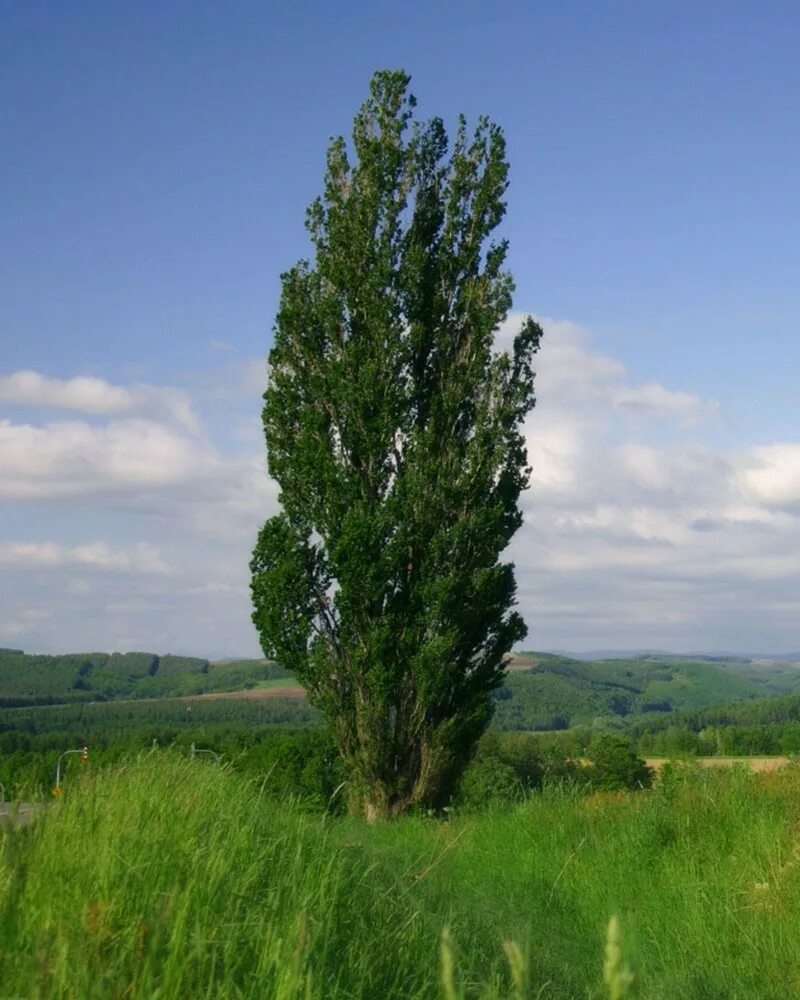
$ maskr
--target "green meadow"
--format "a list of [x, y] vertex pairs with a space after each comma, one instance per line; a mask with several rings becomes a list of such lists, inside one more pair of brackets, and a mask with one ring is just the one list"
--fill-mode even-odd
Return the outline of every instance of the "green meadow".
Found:
[[[800, 988], [800, 771], [793, 766], [773, 775], [752, 775], [743, 770], [668, 769], [652, 791], [588, 793], [569, 783], [549, 785], [512, 806], [440, 817], [410, 816], [384, 826], [333, 816], [269, 794], [270, 775], [254, 777], [157, 749], [127, 763], [77, 773], [61, 797], [27, 828], [3, 827], [0, 883], [0, 995], [29, 998], [385, 998], [595, 998], [636, 996], [650, 1000], [725, 1000], [796, 997]], [[619, 932], [607, 940], [612, 917]]]

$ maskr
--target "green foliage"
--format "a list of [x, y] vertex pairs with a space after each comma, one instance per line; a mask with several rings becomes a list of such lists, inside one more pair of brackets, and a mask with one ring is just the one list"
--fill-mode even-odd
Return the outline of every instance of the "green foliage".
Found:
[[354, 121], [352, 154], [340, 138], [329, 149], [323, 195], [308, 210], [307, 227], [316, 252], [313, 264], [302, 261], [284, 275], [263, 413], [269, 472], [280, 484], [282, 512], [265, 523], [251, 561], [254, 616], [265, 652], [293, 671], [331, 722], [336, 744], [349, 769], [355, 803], [371, 816], [393, 815], [410, 806], [442, 803], [492, 714], [491, 692], [502, 684], [504, 655], [526, 630], [516, 611], [513, 566], [498, 559], [522, 521], [517, 499], [529, 476], [521, 422], [534, 404], [532, 362], [542, 330], [528, 318], [507, 353], [493, 351], [494, 333], [511, 308], [512, 278], [504, 269], [507, 244], [487, 241], [504, 216], [508, 168], [502, 131], [483, 117], [470, 137], [462, 117], [451, 151], [442, 121], [416, 122], [404, 72], [380, 72], [371, 80], [370, 95]]
[[800, 694], [785, 697], [752, 699], [713, 706], [697, 710], [677, 712], [668, 718], [652, 718], [635, 720], [630, 729], [630, 734], [644, 751], [656, 755], [780, 755], [800, 753]]
[[327, 1000], [380, 997], [420, 1000], [442, 996], [487, 1000], [541, 996], [561, 1000], [637, 995], [652, 1000], [715, 998], [781, 1000], [794, 996], [800, 957], [800, 877], [796, 836], [800, 815], [800, 776], [795, 768], [767, 777], [676, 768], [668, 783], [642, 794], [601, 793], [582, 799], [568, 789], [549, 788], [517, 805], [438, 822], [416, 816], [373, 827], [350, 819], [320, 817], [271, 796], [266, 781], [157, 750], [133, 764], [85, 771], [65, 789], [65, 796], [25, 831], [0, 828], [0, 980], [8, 996], [106, 998], [228, 997]]
[[673, 657], [587, 661], [537, 653], [519, 654], [516, 661], [530, 660], [532, 668], [510, 671], [503, 688], [496, 692], [495, 726], [508, 730], [557, 730], [583, 724], [595, 724], [605, 729], [624, 728], [644, 715], [658, 715], [654, 727], [668, 725], [673, 713], [744, 699], [765, 699], [800, 689], [800, 670], [797, 664], [787, 663], [757, 665], [739, 660], [710, 660]]
[[172, 697], [251, 688], [269, 680], [292, 677], [287, 670], [265, 660], [222, 661], [210, 664], [207, 659], [169, 655], [160, 656], [146, 652], [69, 654], [56, 656], [32, 655], [16, 650], [0, 650], [0, 706], [11, 707], [63, 704], [115, 699]]
[[511, 804], [520, 799], [523, 793], [523, 786], [513, 766], [494, 755], [486, 755], [478, 758], [469, 765], [461, 779], [459, 789], [459, 803], [471, 810], [481, 809], [502, 803]]
[[564, 745], [548, 744], [540, 737], [525, 733], [506, 733], [490, 730], [480, 741], [475, 755], [462, 776], [455, 800], [456, 806], [472, 811], [500, 805], [511, 806], [524, 796], [553, 783], [567, 784], [576, 788], [589, 788], [589, 779], [585, 769], [571, 753], [574, 749]]
[[[483, 740], [477, 756], [493, 753], [515, 770], [524, 790], [537, 787], [509, 748], [519, 743], [521, 760], [537, 761], [549, 777], [563, 776], [584, 783], [587, 776], [569, 762], [582, 758], [595, 735], [612, 730], [631, 739], [639, 753], [658, 757], [800, 755], [800, 694], [769, 698], [771, 690], [791, 690], [798, 674], [797, 665], [694, 661], [683, 658], [583, 662], [545, 654], [518, 654], [515, 666], [527, 658], [534, 669], [512, 671], [494, 697], [498, 698], [494, 729], [541, 730], [528, 736], [505, 733], [501, 745]], [[244, 690], [295, 681], [287, 670], [266, 660], [207, 661], [188, 658], [184, 672], [148, 673], [162, 658], [149, 653], [121, 654], [72, 654], [56, 657], [29, 656], [17, 650], [0, 651], [0, 722], [0, 779], [8, 789], [33, 782], [45, 786], [52, 776], [49, 753], [86, 742], [105, 752], [149, 747], [155, 737], [162, 746], [179, 740], [187, 748], [193, 736], [227, 755], [242, 751], [252, 730], [257, 744], [265, 727], [319, 725], [321, 715], [301, 698], [235, 699], [180, 701], [173, 696]], [[679, 708], [682, 696], [693, 702], [719, 694], [730, 671], [741, 679], [746, 671], [760, 672], [756, 696], [748, 689], [747, 699], [688, 710]], [[669, 711], [646, 711], [652, 678], [663, 684], [674, 676], [676, 687], [669, 696], [677, 706]], [[628, 715], [610, 715], [609, 705], [615, 695], [634, 698]], [[308, 791], [292, 779], [289, 783], [302, 796]], [[702, 684], [689, 684], [697, 667]], [[740, 692], [732, 683], [730, 693]]]
[[595, 738], [589, 747], [587, 755], [591, 765], [589, 777], [594, 787], [609, 790], [647, 788], [652, 784], [652, 771], [634, 751], [630, 741], [612, 734], [605, 734]]
[[343, 791], [346, 777], [341, 759], [327, 731], [320, 726], [303, 730], [268, 730], [261, 733], [259, 738], [233, 759], [235, 769], [264, 776], [263, 792], [273, 798], [284, 799], [291, 797], [312, 809], [337, 813], [343, 811], [347, 799]]
[[[290, 796], [313, 811], [342, 811], [345, 801], [341, 761], [326, 730], [321, 726], [293, 726], [288, 719], [282, 724], [236, 724], [229, 721], [204, 721], [194, 724], [186, 718], [182, 724], [168, 723], [141, 725], [123, 730], [82, 730], [79, 735], [57, 730], [32, 734], [0, 733], [0, 779], [4, 786], [7, 801], [49, 798], [58, 759], [63, 750], [88, 744], [91, 768], [113, 764], [139, 753], [156, 749], [171, 749], [185, 756], [189, 756], [191, 744], [218, 753], [235, 771], [265, 780], [264, 794], [279, 798]], [[79, 757], [70, 755], [63, 761], [62, 774], [68, 784], [84, 770]]]
[[112, 740], [129, 728], [164, 725], [195, 727], [206, 724], [227, 723], [245, 726], [292, 722], [320, 722], [320, 714], [299, 699], [271, 698], [250, 700], [228, 699], [190, 700], [166, 699], [4, 709], [0, 709], [0, 740], [5, 730], [29, 734], [53, 732], [69, 733], [78, 736], [85, 733], [108, 734]]
[[108, 655], [100, 653], [71, 654], [60, 656], [28, 655], [18, 650], [2, 650], [0, 654], [0, 705], [25, 704], [50, 704], [62, 701], [89, 700], [90, 679], [94, 670], [103, 668], [108, 660]]
[[207, 673], [209, 666], [209, 661], [191, 657], [179, 656], [169, 654], [159, 657], [158, 671], [166, 676], [173, 674], [190, 673]]
[[136, 680], [146, 677], [152, 676], [164, 667], [160, 658], [154, 654], [141, 652], [122, 653], [114, 653], [109, 656], [103, 667], [106, 672], [124, 677], [131, 680]]

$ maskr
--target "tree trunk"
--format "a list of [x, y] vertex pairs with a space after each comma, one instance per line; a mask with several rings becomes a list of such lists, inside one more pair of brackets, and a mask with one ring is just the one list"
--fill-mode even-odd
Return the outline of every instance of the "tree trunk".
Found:
[[376, 782], [365, 791], [353, 812], [362, 815], [369, 824], [391, 820], [403, 814], [407, 809], [415, 804], [410, 795], [403, 796], [390, 794], [383, 783]]

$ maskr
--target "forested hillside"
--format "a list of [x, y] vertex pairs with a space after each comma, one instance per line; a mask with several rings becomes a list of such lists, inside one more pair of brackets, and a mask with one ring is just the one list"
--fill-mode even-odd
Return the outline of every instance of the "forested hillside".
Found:
[[[287, 751], [290, 765], [281, 757], [281, 771], [300, 775], [292, 789], [317, 787], [331, 752], [319, 714], [308, 703], [287, 673], [267, 661], [211, 661], [150, 654], [78, 654], [49, 657], [4, 650], [0, 657], [0, 779], [8, 790], [47, 783], [59, 752], [88, 743], [93, 762], [113, 760], [121, 753], [173, 745], [186, 751], [192, 743], [225, 754], [227, 759], [263, 760], [261, 746], [284, 740], [312, 741], [321, 751], [310, 764], [299, 750]], [[515, 656], [503, 687], [496, 692], [495, 738], [527, 739], [537, 755], [583, 756], [599, 735], [614, 730], [631, 741], [641, 754], [651, 756], [789, 754], [800, 753], [800, 664], [652, 658], [584, 662], [561, 656], [529, 653]], [[516, 760], [491, 761], [485, 784], [493, 789]], [[203, 698], [196, 695], [236, 691], [232, 696]], [[496, 730], [516, 730], [521, 735], [497, 734]]]
[[[709, 716], [709, 724], [725, 725], [723, 705], [733, 702], [757, 702], [800, 693], [800, 663], [707, 658], [657, 657], [584, 661], [563, 656], [531, 652], [514, 655], [504, 685], [496, 691], [495, 728], [507, 730], [561, 730], [586, 724], [615, 729], [639, 721], [657, 730], [677, 722], [679, 713], [713, 707], [724, 716]], [[136, 699], [170, 698], [262, 688], [291, 675], [276, 664], [263, 660], [236, 660], [212, 662], [205, 659], [148, 653], [81, 653], [56, 656], [33, 655], [8, 649], [0, 650], [0, 710]], [[29, 713], [3, 715], [3, 728], [29, 728], [34, 717]], [[296, 722], [316, 717], [306, 707], [290, 712]], [[185, 708], [163, 706], [168, 715], [185, 712]], [[216, 710], [234, 716], [238, 710], [230, 706]], [[692, 717], [687, 715], [680, 725], [692, 725]], [[8, 723], [26, 716], [23, 726]]]
[[704, 755], [794, 755], [800, 753], [800, 693], [787, 696], [720, 704], [700, 709], [684, 710], [667, 717], [643, 717], [633, 720], [627, 732], [645, 752], [657, 755], [668, 755], [684, 753]]
[[585, 661], [547, 654], [525, 653], [515, 657], [504, 686], [496, 692], [495, 727], [508, 730], [551, 730], [603, 722], [613, 724], [639, 716], [666, 715], [685, 709], [700, 708], [748, 699], [763, 699], [800, 692], [800, 664], [783, 662], [757, 662], [738, 658], [729, 660], [665, 657]]
[[78, 653], [52, 656], [26, 654], [22, 650], [0, 649], [0, 707], [6, 708], [136, 698], [159, 698], [243, 689], [289, 675], [277, 665], [263, 660], [220, 661], [212, 663], [206, 659], [172, 655], [158, 655], [146, 652], [112, 653]]

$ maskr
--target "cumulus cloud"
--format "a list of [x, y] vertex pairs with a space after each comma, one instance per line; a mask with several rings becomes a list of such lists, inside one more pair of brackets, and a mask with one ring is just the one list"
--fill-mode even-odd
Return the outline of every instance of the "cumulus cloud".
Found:
[[[545, 334], [536, 364], [537, 396], [542, 403], [574, 407], [583, 410], [600, 405], [611, 411], [618, 409], [648, 417], [677, 419], [688, 424], [717, 415], [719, 408], [717, 403], [678, 389], [671, 389], [655, 382], [639, 383], [633, 380], [625, 365], [593, 347], [590, 333], [574, 323], [543, 317], [536, 317]], [[496, 334], [495, 347], [508, 351], [524, 317], [515, 312], [509, 317]]]
[[689, 424], [693, 424], [705, 416], [713, 416], [720, 410], [716, 401], [703, 401], [696, 395], [681, 391], [671, 391], [656, 383], [648, 383], [637, 386], [627, 386], [612, 392], [612, 400], [615, 406], [621, 408], [656, 416], [677, 418]]
[[[609, 397], [610, 392], [626, 375], [625, 366], [620, 362], [592, 348], [589, 333], [571, 322], [553, 320], [546, 317], [538, 317], [544, 332], [544, 337], [536, 365], [537, 393], [542, 400], [581, 402], [584, 406]], [[516, 315], [509, 318], [504, 326], [512, 330], [519, 325], [520, 317]]]
[[618, 488], [624, 488], [628, 495], [645, 496], [664, 507], [686, 502], [689, 497], [696, 502], [701, 500], [717, 503], [722, 495], [726, 495], [730, 487], [728, 481], [732, 473], [732, 464], [730, 459], [695, 441], [656, 445], [637, 441], [607, 449], [607, 475], [618, 478]]
[[[530, 627], [529, 646], [574, 649], [619, 646], [690, 648], [797, 648], [796, 619], [786, 608], [786, 591], [800, 587], [800, 443], [722, 450], [704, 430], [713, 428], [719, 408], [714, 401], [652, 382], [638, 383], [624, 366], [594, 348], [589, 334], [573, 325], [544, 320], [545, 335], [537, 365], [537, 407], [526, 423], [525, 436], [533, 472], [531, 489], [523, 498], [526, 521], [510, 547], [519, 580], [520, 608]], [[501, 330], [500, 347], [510, 344], [512, 329]]]
[[96, 493], [143, 490], [179, 483], [189, 484], [219, 472], [223, 463], [215, 451], [185, 431], [149, 419], [112, 420], [102, 427], [82, 421], [55, 422], [39, 426], [0, 421], [0, 467], [4, 471], [0, 483], [0, 498], [20, 500], [83, 496]]
[[780, 507], [800, 509], [800, 443], [781, 443], [752, 448], [743, 458], [740, 476], [743, 493], [754, 501], [770, 507]]
[[[54, 651], [79, 648], [182, 650], [202, 655], [259, 654], [249, 610], [247, 567], [258, 527], [276, 508], [276, 490], [264, 470], [263, 440], [241, 440], [235, 433], [238, 410], [226, 428], [204, 391], [196, 391], [205, 408], [206, 426], [201, 425], [185, 396], [191, 420], [180, 419], [182, 409], [170, 409], [171, 391], [166, 387], [148, 414], [121, 415], [142, 402], [99, 386], [94, 400], [70, 379], [72, 398], [63, 392], [59, 398], [93, 419], [39, 421], [32, 408], [29, 420], [0, 419], [0, 526], [0, 635], [25, 648]], [[6, 403], [39, 407], [41, 383], [23, 384], [4, 382]], [[34, 616], [41, 607], [50, 612], [47, 621]], [[45, 541], [30, 540], [31, 530]], [[91, 539], [76, 545], [75, 536]]]
[[[27, 570], [78, 567], [85, 569], [122, 573], [167, 574], [171, 571], [159, 552], [153, 545], [143, 542], [122, 548], [115, 548], [102, 541], [97, 541], [75, 546], [68, 546], [52, 541], [34, 542], [12, 542], [0, 543], [0, 566], [17, 570]], [[85, 581], [79, 592], [84, 593], [89, 589]]]
[[[519, 606], [530, 627], [528, 648], [658, 647], [680, 649], [756, 648], [778, 651], [798, 647], [796, 594], [800, 587], [800, 441], [723, 450], [715, 440], [717, 404], [676, 387], [640, 381], [621, 362], [596, 347], [592, 335], [571, 323], [542, 319], [546, 334], [537, 361], [537, 406], [523, 428], [533, 471], [531, 488], [523, 497], [525, 523], [510, 547], [519, 583]], [[0, 544], [0, 602], [6, 609], [0, 632], [34, 648], [141, 647], [216, 655], [256, 654], [257, 646], [249, 619], [248, 560], [260, 523], [277, 509], [277, 486], [266, 478], [257, 399], [265, 380], [264, 358], [219, 368], [217, 388], [207, 379], [192, 386], [206, 425], [184, 420], [166, 404], [171, 390], [161, 389], [161, 409], [130, 400], [142, 388], [101, 385], [78, 393], [74, 380], [56, 381], [61, 406], [94, 418], [47, 422], [0, 420], [0, 503], [25, 514], [26, 532], [39, 516], [39, 542], [12, 540]], [[6, 402], [42, 407], [41, 382], [22, 391], [19, 381], [3, 383]], [[507, 349], [521, 318], [516, 316], [498, 333], [497, 346]], [[58, 513], [63, 531], [50, 530], [47, 511]], [[43, 605], [52, 616], [46, 620], [29, 616]], [[105, 540], [75, 545], [74, 536]], [[77, 401], [67, 408], [67, 385]], [[48, 572], [24, 573], [25, 566]]]
[[63, 410], [101, 416], [114, 416], [140, 414], [170, 419], [191, 430], [197, 430], [197, 420], [187, 395], [181, 390], [171, 387], [160, 387], [138, 384], [128, 387], [114, 385], [96, 377], [80, 376], [69, 379], [53, 378], [34, 371], [25, 370], [0, 376], [0, 403], [21, 407], [32, 407]]

